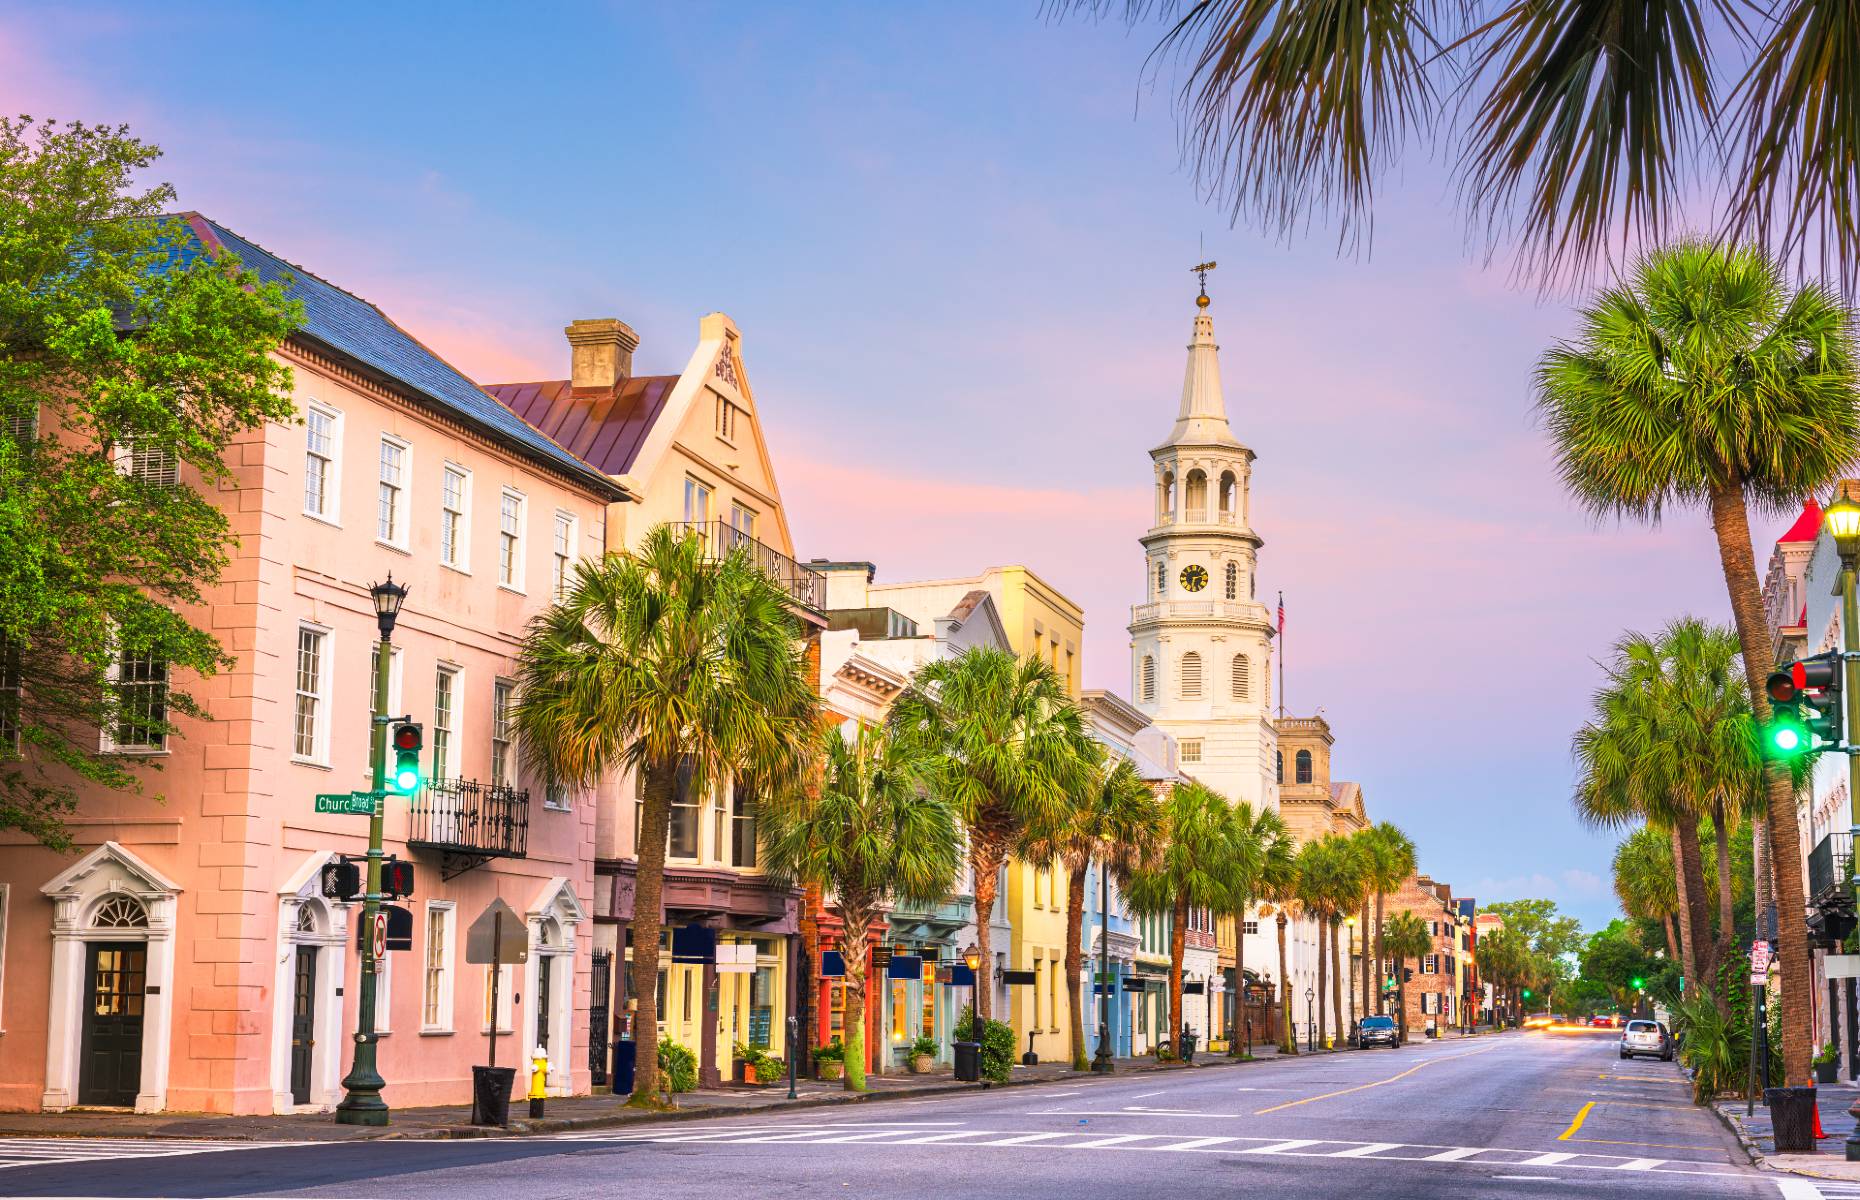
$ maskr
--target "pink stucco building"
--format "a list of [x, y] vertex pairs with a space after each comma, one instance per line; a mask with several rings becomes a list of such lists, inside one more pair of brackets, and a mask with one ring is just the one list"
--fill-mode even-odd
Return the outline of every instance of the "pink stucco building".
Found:
[[[71, 823], [80, 849], [64, 856], [0, 833], [0, 1109], [54, 1109], [93, 1104], [164, 1110], [252, 1113], [327, 1110], [340, 1099], [359, 989], [355, 934], [360, 908], [321, 895], [321, 866], [366, 848], [366, 818], [313, 813], [313, 795], [364, 788], [376, 634], [368, 587], [389, 575], [412, 588], [396, 628], [389, 709], [425, 723], [431, 790], [388, 805], [388, 851], [416, 864], [412, 949], [392, 953], [382, 980], [380, 1065], [390, 1106], [462, 1101], [486, 1052], [488, 969], [464, 963], [464, 929], [499, 895], [524, 917], [530, 960], [507, 976], [497, 1060], [507, 1065], [545, 1048], [552, 1093], [588, 1091], [595, 822], [593, 796], [546, 794], [526, 773], [506, 720], [520, 634], [575, 559], [605, 550], [608, 506], [629, 499], [625, 488], [529, 427], [367, 304], [199, 216], [188, 217], [203, 252], [232, 252], [269, 279], [291, 275], [307, 324], [276, 352], [292, 367], [301, 423], [267, 427], [232, 449], [235, 486], [218, 491], [240, 540], [223, 580], [196, 621], [218, 635], [237, 665], [195, 687], [215, 719], [185, 720], [165, 744], [117, 747], [160, 762], [144, 795], [92, 794]], [[137, 665], [153, 690], [164, 686], [161, 664]]]

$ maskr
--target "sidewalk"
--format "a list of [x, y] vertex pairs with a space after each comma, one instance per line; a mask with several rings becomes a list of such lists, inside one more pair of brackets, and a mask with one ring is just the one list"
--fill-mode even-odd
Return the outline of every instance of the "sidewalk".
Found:
[[[624, 1098], [607, 1095], [550, 1098], [543, 1120], [527, 1120], [527, 1101], [517, 1096], [511, 1102], [512, 1123], [506, 1128], [471, 1126], [469, 1105], [396, 1109], [387, 1128], [336, 1125], [331, 1114], [228, 1116], [209, 1114], [137, 1114], [114, 1111], [69, 1111], [61, 1113], [0, 1113], [0, 1136], [55, 1136], [131, 1137], [333, 1142], [378, 1139], [447, 1139], [561, 1132], [675, 1120], [743, 1116], [797, 1109], [981, 1091], [983, 1085], [956, 1082], [947, 1068], [928, 1075], [868, 1075], [869, 1093], [848, 1093], [837, 1082], [797, 1081], [798, 1100], [788, 1101], [786, 1082], [765, 1087], [731, 1086], [677, 1095], [674, 1113], [625, 1108]], [[1116, 1060], [1116, 1071], [1111, 1077], [1075, 1072], [1064, 1062], [1012, 1067], [1011, 1082], [991, 1087], [1115, 1079], [1126, 1075], [1235, 1067], [1248, 1061], [1199, 1053], [1191, 1066], [1145, 1058]], [[1273, 1047], [1260, 1047], [1252, 1062], [1272, 1061], [1280, 1056]]]
[[1848, 1110], [1860, 1096], [1860, 1087], [1845, 1084], [1819, 1085], [1816, 1098], [1824, 1138], [1818, 1141], [1816, 1153], [1777, 1154], [1774, 1149], [1773, 1130], [1769, 1110], [1759, 1101], [1751, 1106], [1751, 1114], [1746, 1116], [1746, 1100], [1720, 1100], [1713, 1105], [1719, 1116], [1728, 1125], [1757, 1165], [1806, 1176], [1860, 1183], [1860, 1164], [1845, 1161], [1845, 1141], [1856, 1125]]

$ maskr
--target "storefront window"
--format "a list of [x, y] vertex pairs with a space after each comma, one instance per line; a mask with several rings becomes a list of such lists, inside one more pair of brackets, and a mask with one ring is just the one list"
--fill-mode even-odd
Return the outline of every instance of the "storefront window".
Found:
[[936, 964], [927, 953], [923, 961], [922, 990], [921, 1036], [936, 1037], [935, 1013], [936, 1009]]
[[751, 1046], [766, 1048], [772, 1045], [772, 1032], [773, 1001], [775, 986], [775, 970], [773, 966], [758, 966], [751, 979], [750, 997], [749, 1042]]
[[692, 794], [692, 767], [689, 760], [683, 760], [678, 768], [671, 808], [668, 853], [671, 858], [695, 859], [698, 852], [698, 798]]
[[830, 986], [829, 1041], [844, 1041], [846, 993], [843, 983], [835, 981]]
[[894, 1046], [903, 1045], [909, 1038], [909, 1006], [907, 981], [894, 979], [891, 983], [891, 1039]]

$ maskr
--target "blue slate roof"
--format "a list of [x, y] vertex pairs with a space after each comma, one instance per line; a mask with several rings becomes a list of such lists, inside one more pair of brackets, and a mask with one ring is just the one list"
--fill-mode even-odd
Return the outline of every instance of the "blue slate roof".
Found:
[[295, 336], [305, 337], [389, 379], [452, 416], [474, 426], [506, 446], [576, 478], [613, 500], [627, 495], [614, 481], [539, 432], [388, 319], [377, 307], [292, 264], [196, 212], [181, 215], [208, 254], [222, 247], [236, 255], [244, 266], [268, 282], [287, 282], [287, 292], [303, 306], [304, 324]]

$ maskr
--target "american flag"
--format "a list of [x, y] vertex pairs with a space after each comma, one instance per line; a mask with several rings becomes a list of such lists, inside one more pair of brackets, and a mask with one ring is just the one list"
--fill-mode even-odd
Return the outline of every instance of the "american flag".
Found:
[[1278, 598], [1277, 618], [1278, 632], [1282, 638], [1285, 631], [1285, 610], [1283, 600], [1283, 593], [1280, 592]]

